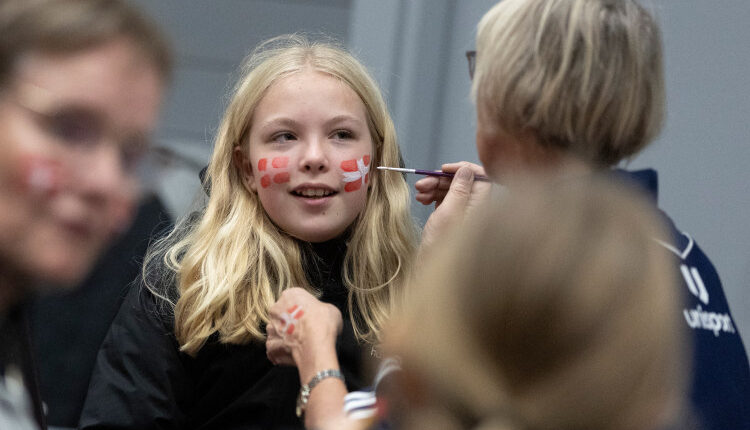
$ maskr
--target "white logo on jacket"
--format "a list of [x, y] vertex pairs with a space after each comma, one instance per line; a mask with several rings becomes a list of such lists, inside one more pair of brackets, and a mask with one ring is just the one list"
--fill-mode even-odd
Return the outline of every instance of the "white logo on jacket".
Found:
[[[710, 300], [709, 295], [699, 271], [696, 267], [689, 267], [685, 264], [680, 264], [680, 272], [687, 288], [691, 294], [698, 298], [703, 305], [698, 305], [692, 309], [683, 309], [683, 315], [689, 327], [693, 329], [702, 329], [712, 331], [717, 338], [722, 333], [736, 333], [731, 317], [728, 313], [723, 313], [711, 312], [703, 309], [703, 307], [708, 305]], [[681, 232], [689, 240], [684, 250], [679, 250], [670, 244], [656, 240], [663, 246], [678, 256], [682, 261], [686, 260], [688, 255], [692, 251], [694, 243], [693, 239], [687, 233]]]

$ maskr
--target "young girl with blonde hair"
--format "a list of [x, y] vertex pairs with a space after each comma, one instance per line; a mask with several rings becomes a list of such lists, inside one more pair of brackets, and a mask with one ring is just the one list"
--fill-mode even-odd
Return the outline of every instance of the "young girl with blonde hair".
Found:
[[204, 211], [183, 221], [169, 236], [156, 243], [144, 267], [144, 289], [132, 290], [101, 349], [81, 421], [81, 428], [250, 428], [294, 428], [302, 425], [294, 412], [301, 377], [293, 367], [275, 367], [267, 358], [264, 344], [270, 307], [286, 289], [300, 286], [344, 314], [343, 329], [336, 342], [341, 374], [351, 388], [359, 386], [358, 375], [362, 345], [375, 342], [404, 281], [409, 277], [416, 234], [409, 212], [409, 190], [401, 175], [379, 175], [372, 165], [399, 165], [400, 155], [392, 122], [376, 84], [358, 61], [337, 46], [286, 35], [264, 43], [248, 58], [220, 126], [204, 184], [209, 195]]

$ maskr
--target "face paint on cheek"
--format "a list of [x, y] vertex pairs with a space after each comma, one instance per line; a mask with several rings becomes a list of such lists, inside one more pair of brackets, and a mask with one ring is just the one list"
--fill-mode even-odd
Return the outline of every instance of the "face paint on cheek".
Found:
[[285, 156], [279, 156], [281, 157], [277, 157], [273, 158], [272, 163], [272, 167], [275, 168], [286, 168], [288, 164], [289, 160], [289, 158]]
[[[262, 176], [260, 180], [261, 186], [265, 188], [269, 187], [272, 183], [279, 184], [285, 183], [290, 181], [290, 172], [285, 171], [274, 173], [269, 173]], [[287, 167], [289, 162], [289, 157], [283, 156], [276, 157], [271, 160], [271, 169], [283, 169]], [[268, 167], [268, 158], [263, 158], [258, 161], [258, 171], [266, 171]]]
[[276, 174], [273, 178], [273, 182], [277, 184], [285, 183], [290, 181], [290, 174], [287, 172], [283, 172]]
[[56, 194], [63, 186], [67, 176], [60, 162], [43, 156], [29, 154], [24, 157], [19, 165], [18, 178], [18, 182], [22, 190], [32, 195], [42, 197], [50, 197]]
[[343, 172], [342, 171], [343, 182], [345, 182], [344, 190], [347, 192], [353, 192], [361, 189], [362, 185], [368, 183], [369, 173], [370, 155], [365, 155], [359, 159], [347, 160], [343, 161], [340, 166]]

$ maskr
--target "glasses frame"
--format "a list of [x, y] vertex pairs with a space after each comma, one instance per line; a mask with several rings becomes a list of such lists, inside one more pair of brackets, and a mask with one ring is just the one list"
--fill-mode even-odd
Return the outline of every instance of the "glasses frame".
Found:
[[[9, 98], [11, 102], [33, 117], [37, 125], [47, 136], [58, 144], [66, 146], [71, 154], [82, 154], [102, 144], [111, 144], [117, 147], [123, 172], [128, 176], [136, 174], [140, 164], [149, 157], [153, 146], [149, 137], [136, 134], [129, 136], [121, 136], [119, 131], [112, 129], [103, 115], [86, 106], [69, 105], [56, 102], [48, 90], [31, 83], [19, 83]], [[74, 112], [87, 118], [87, 122], [91, 124], [90, 130], [85, 137], [69, 137], [58, 131], [66, 127], [61, 127], [60, 116], [70, 112]]]
[[477, 51], [475, 50], [469, 50], [465, 52], [465, 54], [468, 62], [469, 76], [472, 81], [473, 79], [476, 63], [476, 55]]

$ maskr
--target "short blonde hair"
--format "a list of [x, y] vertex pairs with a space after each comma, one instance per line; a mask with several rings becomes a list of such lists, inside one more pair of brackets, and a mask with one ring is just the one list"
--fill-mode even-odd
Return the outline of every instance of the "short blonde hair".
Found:
[[658, 25], [652, 16], [634, 0], [503, 0], [486, 13], [478, 25], [477, 46], [477, 60], [472, 91], [481, 124], [513, 134], [531, 132], [542, 145], [570, 151], [596, 165], [608, 166], [634, 155], [649, 143], [660, 131], [664, 113], [664, 85], [661, 35]]
[[666, 237], [660, 221], [646, 199], [601, 179], [564, 182], [531, 181], [518, 184], [506, 195], [495, 194], [463, 231], [416, 274], [403, 315], [393, 320], [384, 343], [387, 351], [401, 356], [405, 381], [415, 380], [425, 390], [421, 394], [434, 402], [433, 412], [453, 414], [461, 422], [506, 423], [482, 428], [557, 429], [653, 429], [680, 414], [685, 392], [685, 334], [680, 319], [681, 298], [671, 269], [670, 254], [654, 239]]
[[[394, 126], [377, 85], [364, 67], [351, 55], [331, 42], [313, 41], [300, 35], [286, 35], [266, 41], [248, 57], [219, 128], [205, 183], [211, 194], [201, 219], [189, 220], [149, 254], [155, 256], [166, 246], [166, 265], [177, 277], [179, 297], [174, 305], [176, 334], [182, 350], [194, 355], [212, 334], [218, 333], [221, 342], [240, 344], [264, 339], [262, 327], [268, 320], [268, 310], [285, 289], [296, 286], [305, 287], [318, 294], [308, 281], [303, 265], [301, 250], [303, 243], [280, 230], [266, 214], [256, 193], [248, 191], [232, 158], [235, 148], [248, 145], [253, 113], [270, 86], [281, 78], [310, 68], [341, 80], [359, 96], [366, 109], [368, 124], [373, 143], [372, 165], [399, 165], [400, 155]], [[357, 338], [374, 343], [411, 270], [416, 244], [416, 228], [411, 218], [408, 186], [402, 175], [383, 175], [373, 170], [365, 208], [353, 223], [343, 266], [343, 282], [349, 291], [349, 312]], [[169, 295], [152, 283], [150, 289], [168, 299]], [[144, 279], [150, 279], [148, 270], [144, 269]], [[169, 284], [169, 279], [162, 277], [161, 283]]]

